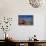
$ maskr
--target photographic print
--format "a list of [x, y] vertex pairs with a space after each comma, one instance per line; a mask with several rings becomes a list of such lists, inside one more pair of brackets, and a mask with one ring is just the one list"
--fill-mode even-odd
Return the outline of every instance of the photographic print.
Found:
[[33, 15], [19, 15], [18, 18], [18, 24], [21, 25], [33, 25]]

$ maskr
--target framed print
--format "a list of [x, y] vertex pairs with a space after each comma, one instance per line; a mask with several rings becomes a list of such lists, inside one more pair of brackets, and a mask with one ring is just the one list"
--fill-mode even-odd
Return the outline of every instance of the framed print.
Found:
[[33, 25], [33, 15], [19, 15], [18, 18], [18, 24], [21, 25]]

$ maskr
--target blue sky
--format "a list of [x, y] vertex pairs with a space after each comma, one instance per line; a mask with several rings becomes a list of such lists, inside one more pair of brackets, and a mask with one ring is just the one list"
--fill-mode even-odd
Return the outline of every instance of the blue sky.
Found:
[[23, 20], [32, 21], [33, 17], [32, 15], [19, 15], [19, 18]]

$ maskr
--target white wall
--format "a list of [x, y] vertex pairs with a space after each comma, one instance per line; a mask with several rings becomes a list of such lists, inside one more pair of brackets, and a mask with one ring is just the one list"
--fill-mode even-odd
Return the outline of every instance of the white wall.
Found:
[[[43, 7], [39, 7], [39, 8], [34, 8], [30, 6], [29, 1], [28, 0], [0, 0], [0, 16], [4, 17], [3, 16], [6, 16], [7, 17], [8, 16], [8, 17], [13, 17], [13, 22], [12, 22], [12, 25], [10, 31], [7, 32], [10, 34], [10, 37], [13, 37], [14, 39], [16, 39], [16, 40], [27, 40], [29, 37], [31, 37], [35, 34], [37, 35], [37, 37], [39, 40], [44, 40], [45, 38], [44, 38], [44, 30], [45, 28], [44, 28], [45, 26], [44, 26], [45, 21], [44, 21], [45, 19], [44, 18], [45, 16], [44, 15], [46, 15], [46, 8]], [[21, 15], [33, 15], [34, 16], [34, 25], [33, 26], [20, 26], [18, 25], [18, 15], [22, 14]], [[2, 35], [0, 39], [2, 39]], [[11, 36], [11, 35], [13, 35]]]
[[44, 20], [45, 22], [44, 27], [45, 25], [44, 32], [44, 39], [46, 39], [46, 15]]

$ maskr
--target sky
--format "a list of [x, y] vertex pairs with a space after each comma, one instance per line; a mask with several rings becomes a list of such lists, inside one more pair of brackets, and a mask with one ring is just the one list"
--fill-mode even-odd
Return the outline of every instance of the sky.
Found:
[[33, 20], [33, 16], [31, 15], [19, 15], [19, 19], [23, 20], [32, 21]]

